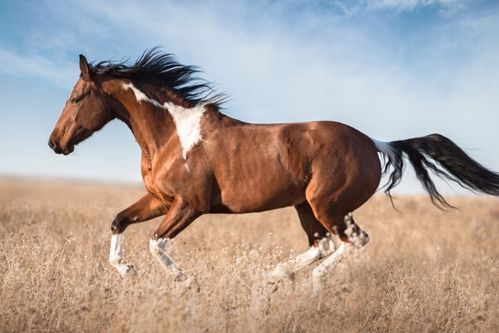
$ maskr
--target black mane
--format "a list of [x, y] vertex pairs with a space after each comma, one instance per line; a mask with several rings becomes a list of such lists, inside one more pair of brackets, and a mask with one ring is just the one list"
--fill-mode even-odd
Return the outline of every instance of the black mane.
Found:
[[225, 95], [220, 93], [216, 93], [211, 83], [197, 76], [200, 71], [197, 67], [183, 65], [177, 62], [173, 54], [166, 53], [162, 53], [158, 47], [154, 47], [145, 51], [135, 63], [131, 65], [126, 65], [127, 61], [115, 62], [109, 60], [96, 63], [91, 65], [92, 74], [140, 80], [148, 79], [173, 90], [188, 102], [195, 105], [199, 103], [208, 102], [221, 106], [225, 99]]

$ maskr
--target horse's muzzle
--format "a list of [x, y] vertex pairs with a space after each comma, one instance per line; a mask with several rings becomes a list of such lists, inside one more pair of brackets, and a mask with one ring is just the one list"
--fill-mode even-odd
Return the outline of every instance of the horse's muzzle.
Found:
[[64, 149], [62, 148], [51, 139], [49, 139], [48, 144], [49, 147], [57, 154], [61, 154], [68, 155], [74, 151], [74, 145], [69, 145], [64, 148]]
[[56, 145], [51, 138], [50, 140], [49, 138], [48, 144], [51, 149], [55, 150], [56, 146]]
[[63, 149], [62, 153], [65, 155], [68, 155], [74, 151], [74, 145], [68, 145], [67, 147]]

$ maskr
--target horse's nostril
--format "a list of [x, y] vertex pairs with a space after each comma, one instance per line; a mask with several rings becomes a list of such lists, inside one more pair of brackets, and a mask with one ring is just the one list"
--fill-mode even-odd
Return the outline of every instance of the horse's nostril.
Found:
[[55, 149], [56, 145], [52, 140], [53, 139], [49, 139], [48, 144], [48, 145], [51, 149]]

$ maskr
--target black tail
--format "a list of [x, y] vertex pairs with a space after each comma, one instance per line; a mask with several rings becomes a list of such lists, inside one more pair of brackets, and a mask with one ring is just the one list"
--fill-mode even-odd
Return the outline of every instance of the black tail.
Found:
[[[383, 171], [386, 175], [392, 167], [388, 181], [385, 187], [385, 193], [391, 197], [390, 191], [400, 183], [404, 168], [404, 157], [408, 158], [414, 169], [418, 179], [429, 194], [432, 201], [437, 207], [452, 207], [438, 191], [428, 173], [428, 169], [440, 178], [454, 181], [464, 188], [477, 192], [499, 196], [499, 174], [489, 170], [468, 156], [465, 152], [449, 139], [439, 134], [432, 134], [424, 137], [385, 143], [374, 141], [377, 149], [387, 157]], [[428, 160], [431, 159], [437, 163]]]

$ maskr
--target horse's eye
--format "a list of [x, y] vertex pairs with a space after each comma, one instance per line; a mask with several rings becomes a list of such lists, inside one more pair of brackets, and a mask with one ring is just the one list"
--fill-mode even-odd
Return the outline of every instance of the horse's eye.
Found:
[[77, 104], [84, 98], [86, 94], [83, 94], [77, 97], [73, 98], [70, 99], [70, 100], [73, 104]]

